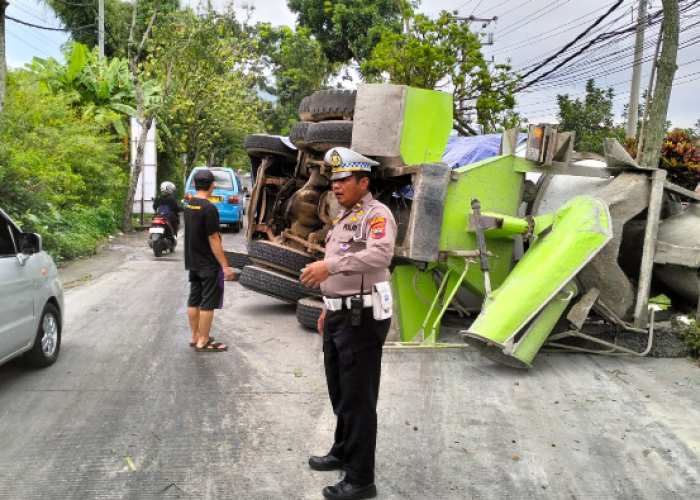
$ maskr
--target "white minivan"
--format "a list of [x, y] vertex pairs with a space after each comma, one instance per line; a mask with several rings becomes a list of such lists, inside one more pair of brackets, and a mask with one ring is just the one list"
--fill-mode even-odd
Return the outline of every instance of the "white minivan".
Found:
[[64, 302], [62, 285], [52, 258], [42, 250], [41, 236], [33, 233], [23, 233], [15, 223], [0, 208], [0, 365], [17, 356], [22, 355], [27, 363], [34, 366], [44, 367], [53, 364], [57, 358], [60, 348]]

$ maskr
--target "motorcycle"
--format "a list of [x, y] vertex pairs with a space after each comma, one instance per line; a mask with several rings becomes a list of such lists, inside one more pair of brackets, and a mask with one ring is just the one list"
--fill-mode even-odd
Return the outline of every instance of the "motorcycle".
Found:
[[153, 250], [155, 257], [161, 257], [164, 251], [173, 251], [177, 245], [177, 237], [174, 233], [172, 225], [168, 219], [156, 215], [152, 220], [152, 225], [149, 231], [149, 245]]

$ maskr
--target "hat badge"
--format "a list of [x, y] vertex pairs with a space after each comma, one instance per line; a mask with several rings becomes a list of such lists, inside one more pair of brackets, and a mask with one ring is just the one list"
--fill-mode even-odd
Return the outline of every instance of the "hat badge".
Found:
[[340, 167], [342, 163], [342, 159], [340, 155], [337, 151], [333, 151], [333, 152], [330, 157], [330, 165], [335, 168]]

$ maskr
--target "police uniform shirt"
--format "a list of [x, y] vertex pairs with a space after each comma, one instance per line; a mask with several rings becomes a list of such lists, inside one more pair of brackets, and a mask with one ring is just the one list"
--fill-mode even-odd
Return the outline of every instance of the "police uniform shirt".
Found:
[[364, 293], [370, 293], [374, 284], [389, 280], [388, 267], [393, 256], [397, 229], [393, 215], [386, 206], [373, 198], [368, 192], [354, 207], [342, 211], [337, 219], [333, 220], [333, 225], [326, 238], [325, 258], [330, 276], [321, 286], [323, 294], [328, 297], [345, 297], [359, 294], [361, 285], [364, 279]]

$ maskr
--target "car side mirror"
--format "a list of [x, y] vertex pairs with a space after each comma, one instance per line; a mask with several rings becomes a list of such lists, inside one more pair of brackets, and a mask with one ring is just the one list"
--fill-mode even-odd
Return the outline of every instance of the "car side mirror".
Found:
[[20, 252], [24, 254], [34, 254], [42, 252], [42, 239], [40, 235], [36, 233], [22, 233], [20, 236]]

